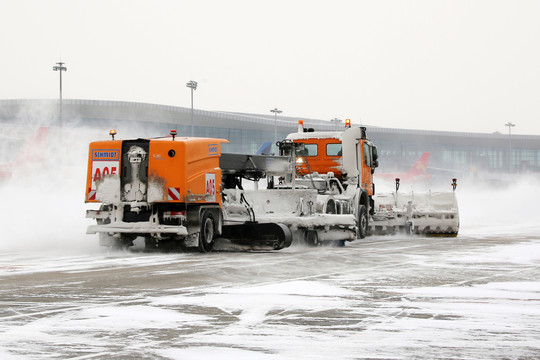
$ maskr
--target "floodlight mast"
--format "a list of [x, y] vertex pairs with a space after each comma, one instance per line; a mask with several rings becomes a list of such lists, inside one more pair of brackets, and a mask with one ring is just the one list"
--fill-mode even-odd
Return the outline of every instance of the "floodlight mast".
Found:
[[61, 127], [63, 125], [62, 108], [62, 73], [63, 71], [67, 71], [67, 67], [66, 67], [64, 62], [57, 62], [55, 66], [53, 66], [53, 71], [59, 71], [59, 122]]
[[60, 79], [60, 88], [59, 86], [60, 92], [60, 101], [62, 101], [62, 73], [63, 71], [67, 71], [67, 67], [64, 66], [65, 63], [63, 62], [56, 62], [57, 66], [53, 66], [53, 71], [59, 71]]
[[191, 89], [191, 135], [193, 138], [194, 134], [194, 129], [193, 110], [193, 91], [197, 89], [197, 85], [198, 85], [196, 81], [190, 80], [186, 85], [187, 87]]
[[274, 129], [274, 145], [277, 141], [277, 114], [279, 114], [283, 112], [277, 108], [274, 108], [269, 111], [274, 113], [275, 120]]
[[510, 122], [509, 122], [504, 125], [507, 126], [508, 126], [509, 134], [509, 149], [508, 162], [509, 172], [511, 172], [512, 168], [512, 153], [511, 134], [511, 128], [515, 126], [517, 126], [516, 125]]

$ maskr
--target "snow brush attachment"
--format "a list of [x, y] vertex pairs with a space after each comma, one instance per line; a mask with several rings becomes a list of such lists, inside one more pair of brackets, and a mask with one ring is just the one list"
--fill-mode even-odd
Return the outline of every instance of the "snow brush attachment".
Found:
[[431, 192], [413, 192], [405, 193], [399, 192], [399, 179], [396, 179], [396, 191], [392, 193], [381, 193], [374, 195], [374, 214], [369, 226], [372, 234], [393, 234], [403, 232], [411, 235], [416, 234], [430, 236], [455, 237], [459, 230], [459, 213], [455, 190], [457, 186], [457, 179], [452, 179], [452, 191]]
[[223, 230], [222, 237], [228, 239], [234, 244], [248, 246], [252, 248], [261, 250], [265, 249], [272, 250], [279, 250], [290, 246], [292, 242], [292, 234], [290, 229], [286, 225], [278, 223], [258, 223], [254, 222], [240, 225], [231, 225], [223, 226]]

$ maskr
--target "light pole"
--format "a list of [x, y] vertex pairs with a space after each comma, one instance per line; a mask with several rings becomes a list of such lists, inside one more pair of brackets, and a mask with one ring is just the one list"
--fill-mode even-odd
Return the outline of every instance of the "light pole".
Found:
[[329, 120], [334, 123], [335, 127], [335, 130], [338, 130], [339, 128], [339, 122], [340, 124], [342, 120], [338, 119], [339, 118], [336, 118]]
[[269, 111], [274, 113], [275, 120], [274, 133], [274, 145], [277, 141], [277, 114], [283, 113], [282, 112], [282, 111], [276, 108], [272, 109]]
[[197, 89], [197, 82], [192, 80], [190, 80], [186, 85], [187, 87], [191, 89], [191, 135], [193, 138], [194, 134], [194, 129], [193, 110], [193, 91]]
[[60, 87], [59, 86], [60, 91], [60, 95], [59, 99], [60, 101], [59, 114], [59, 118], [60, 126], [62, 126], [62, 73], [63, 71], [67, 71], [67, 67], [63, 66], [66, 63], [60, 62], [55, 63], [58, 65], [54, 66], [53, 67], [53, 71], [59, 71]]
[[67, 71], [67, 67], [64, 66], [65, 63], [61, 62], [56, 62], [57, 66], [53, 66], [53, 71], [59, 71], [60, 75], [60, 101], [62, 101], [62, 73], [63, 71]]
[[509, 172], [511, 172], [512, 168], [512, 154], [511, 135], [511, 128], [515, 126], [517, 126], [516, 125], [510, 122], [509, 122], [504, 125], [507, 126], [508, 126], [509, 132], [509, 149], [508, 162]]

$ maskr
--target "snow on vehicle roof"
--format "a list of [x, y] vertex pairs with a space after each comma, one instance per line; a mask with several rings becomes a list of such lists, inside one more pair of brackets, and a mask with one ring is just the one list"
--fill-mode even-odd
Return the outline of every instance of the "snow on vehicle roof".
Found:
[[321, 139], [334, 138], [339, 140], [343, 139], [342, 138], [343, 131], [320, 131], [318, 132], [311, 132], [293, 133], [289, 134], [286, 139], [292, 140], [313, 139]]

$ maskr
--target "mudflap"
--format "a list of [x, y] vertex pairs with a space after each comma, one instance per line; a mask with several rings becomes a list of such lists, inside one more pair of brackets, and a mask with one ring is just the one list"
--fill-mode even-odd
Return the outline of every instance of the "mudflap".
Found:
[[275, 250], [279, 250], [290, 246], [292, 242], [292, 235], [291, 231], [286, 225], [278, 223], [257, 223], [253, 222], [236, 225], [224, 225], [222, 229], [222, 233], [221, 237], [228, 239], [235, 244], [260, 248], [269, 248]]

